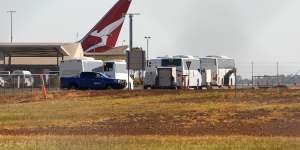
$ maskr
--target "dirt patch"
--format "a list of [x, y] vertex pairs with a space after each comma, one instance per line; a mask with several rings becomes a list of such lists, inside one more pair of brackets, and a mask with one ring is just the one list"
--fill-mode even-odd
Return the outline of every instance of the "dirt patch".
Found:
[[153, 90], [149, 91], [145, 90], [138, 90], [129, 92], [125, 90], [116, 90], [96, 91], [98, 90], [90, 91], [71, 91], [65, 90], [67, 91], [63, 91], [49, 92], [46, 99], [37, 92], [34, 93], [30, 92], [20, 94], [16, 93], [15, 95], [5, 96], [1, 96], [0, 94], [0, 104], [17, 103], [22, 103], [39, 102], [43, 101], [60, 100], [73, 100], [83, 98], [97, 97], [106, 96], [111, 98], [112, 99], [126, 99], [139, 96], [158, 96], [181, 93], [182, 92], [171, 90]]
[[205, 98], [197, 96], [193, 97], [185, 98], [177, 98], [166, 100], [160, 101], [163, 103], [176, 103], [189, 104], [187, 103], [196, 104], [200, 104], [210, 102], [222, 103], [223, 102], [240, 103], [259, 104], [285, 104], [296, 103], [300, 103], [300, 97], [281, 97], [267, 98], [265, 97], [260, 99], [248, 98], [247, 99], [245, 98], [233, 97], [235, 96], [229, 97], [230, 96], [225, 97], [219, 96], [220, 97], [215, 96], [214, 98]]
[[135, 114], [129, 115], [124, 118], [114, 118], [90, 124], [82, 124], [81, 126], [72, 128], [58, 127], [26, 129], [8, 130], [0, 130], [0, 135], [43, 135], [47, 134], [54, 135], [172, 135], [193, 136], [214, 135], [218, 136], [227, 135], [267, 136], [283, 136], [300, 137], [300, 122], [298, 119], [294, 119], [295, 116], [277, 118], [272, 117], [272, 113], [264, 110], [254, 110], [256, 111], [244, 112], [239, 112], [235, 111], [231, 112], [224, 112], [218, 111], [206, 112], [188, 111], [175, 114], [176, 115], [165, 113], [149, 112], [141, 114]]
[[[300, 102], [300, 90], [283, 90], [279, 91], [273, 90], [239, 90], [236, 96], [234, 90], [227, 90], [205, 91], [193, 91], [171, 90], [141, 90], [133, 91], [129, 92], [125, 90], [118, 91], [112, 90], [106, 91], [65, 91], [49, 92], [47, 100], [72, 100], [84, 97], [94, 97], [107, 96], [112, 98], [110, 99], [125, 99], [139, 96], [143, 97], [152, 96], [175, 95], [173, 96], [188, 95], [194, 95], [191, 97], [179, 99], [172, 99], [164, 101], [166, 103], [201, 103], [210, 101], [211, 102], [221, 102], [225, 101], [230, 102], [238, 102], [261, 103], [283, 103]], [[26, 102], [46, 101], [40, 94], [40, 92], [25, 92], [21, 94], [16, 93], [15, 95], [5, 96], [0, 96], [0, 104]]]

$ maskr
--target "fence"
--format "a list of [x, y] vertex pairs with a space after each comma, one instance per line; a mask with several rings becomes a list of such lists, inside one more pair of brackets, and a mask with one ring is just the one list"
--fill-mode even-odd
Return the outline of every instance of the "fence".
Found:
[[20, 95], [31, 94], [40, 94], [40, 93], [42, 86], [42, 80], [44, 80], [45, 85], [48, 91], [54, 91], [59, 90], [60, 86], [59, 74], [30, 74], [26, 75], [6, 74], [0, 74], [0, 96], [11, 96], [16, 95], [16, 96]]

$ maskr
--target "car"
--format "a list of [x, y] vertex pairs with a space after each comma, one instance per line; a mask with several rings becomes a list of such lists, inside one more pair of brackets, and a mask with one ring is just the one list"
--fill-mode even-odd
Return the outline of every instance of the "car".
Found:
[[[25, 87], [29, 87], [33, 86], [34, 82], [34, 79], [30, 71], [22, 70], [16, 70], [14, 71], [13, 71], [11, 75], [12, 75], [13, 78], [17, 78], [15, 79], [18, 80], [20, 79], [20, 83], [18, 84], [23, 84]], [[20, 85], [18, 85], [19, 88]]]
[[0, 87], [5, 87], [6, 83], [6, 82], [3, 77], [0, 77]]

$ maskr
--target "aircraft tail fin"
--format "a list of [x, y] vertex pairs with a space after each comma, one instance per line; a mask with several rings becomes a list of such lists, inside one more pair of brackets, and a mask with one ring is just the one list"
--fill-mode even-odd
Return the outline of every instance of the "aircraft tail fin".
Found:
[[118, 39], [119, 35], [125, 19], [125, 14], [126, 14], [128, 10], [132, 0], [119, 0], [110, 10], [95, 26], [91, 31], [89, 31], [87, 35], [80, 41], [84, 50], [85, 53], [93, 52], [94, 53], [98, 53], [105, 52], [109, 50], [114, 48]]

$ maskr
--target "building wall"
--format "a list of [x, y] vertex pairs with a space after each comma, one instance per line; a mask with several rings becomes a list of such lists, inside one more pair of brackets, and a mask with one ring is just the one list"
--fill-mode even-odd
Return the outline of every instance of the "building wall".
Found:
[[92, 57], [96, 59], [97, 60], [107, 61], [110, 60], [127, 60], [127, 56], [125, 55], [106, 55], [104, 56], [90, 56], [88, 57]]

